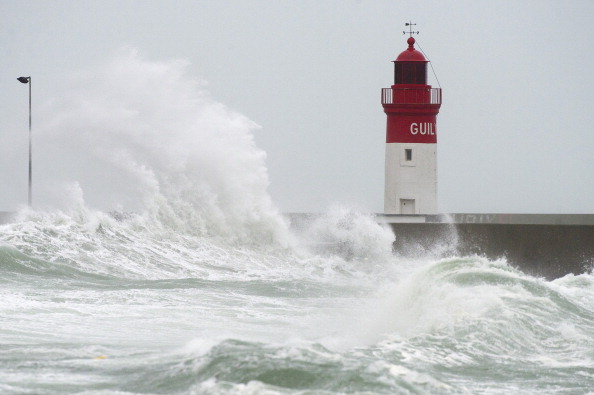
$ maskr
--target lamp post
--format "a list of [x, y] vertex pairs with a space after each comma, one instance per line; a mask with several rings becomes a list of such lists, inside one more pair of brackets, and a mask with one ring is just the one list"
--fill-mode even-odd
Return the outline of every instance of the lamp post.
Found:
[[31, 121], [31, 86], [32, 84], [30, 75], [29, 77], [18, 77], [17, 80], [22, 83], [29, 85], [29, 157], [28, 180], [28, 204], [31, 208], [32, 204], [32, 144]]

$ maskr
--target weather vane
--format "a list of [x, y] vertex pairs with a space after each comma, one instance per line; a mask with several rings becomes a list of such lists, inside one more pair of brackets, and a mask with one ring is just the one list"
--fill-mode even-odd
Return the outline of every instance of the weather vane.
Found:
[[413, 34], [419, 34], [419, 31], [416, 31], [416, 32], [412, 30], [412, 26], [416, 26], [416, 23], [412, 23], [412, 21], [407, 22], [409, 23], [404, 23], [406, 24], [404, 25], [409, 27], [409, 31], [408, 32], [404, 31], [403, 30], [403, 34], [407, 34], [408, 33], [412, 37]]

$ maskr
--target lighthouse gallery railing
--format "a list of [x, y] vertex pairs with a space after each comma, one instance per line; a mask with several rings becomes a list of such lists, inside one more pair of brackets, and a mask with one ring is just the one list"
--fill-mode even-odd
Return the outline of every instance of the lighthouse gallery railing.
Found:
[[393, 87], [391, 88], [382, 88], [382, 104], [441, 104], [442, 98], [441, 88], [403, 88]]

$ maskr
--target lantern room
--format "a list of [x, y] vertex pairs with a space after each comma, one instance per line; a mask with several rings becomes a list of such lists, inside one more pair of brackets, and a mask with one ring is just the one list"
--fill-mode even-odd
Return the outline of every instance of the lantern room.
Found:
[[409, 37], [407, 41], [409, 46], [406, 50], [399, 54], [397, 58], [393, 61], [395, 66], [394, 77], [394, 85], [406, 84], [427, 85], [427, 61], [422, 53], [418, 51], [414, 48], [415, 40], [413, 37]]

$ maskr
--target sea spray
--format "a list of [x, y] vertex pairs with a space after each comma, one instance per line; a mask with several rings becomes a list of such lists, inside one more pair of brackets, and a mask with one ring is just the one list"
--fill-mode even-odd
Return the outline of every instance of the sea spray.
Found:
[[277, 243], [286, 244], [286, 227], [266, 191], [269, 182], [265, 161], [266, 154], [254, 144], [253, 131], [259, 127], [255, 123], [215, 101], [205, 89], [204, 82], [187, 75], [188, 62], [182, 61], [158, 62], [145, 60], [136, 50], [123, 50], [107, 65], [75, 75], [69, 91], [44, 105], [36, 144], [41, 147], [36, 154], [39, 168], [36, 178], [36, 207], [72, 208], [72, 199], [61, 199], [77, 190], [87, 207], [104, 211], [116, 210], [126, 212], [147, 213], [175, 229], [200, 235], [217, 235], [227, 239], [264, 244]]
[[344, 205], [333, 205], [325, 213], [318, 215], [311, 215], [306, 221], [302, 221], [300, 225], [296, 230], [300, 235], [304, 244], [312, 251], [326, 256], [335, 255], [347, 260], [368, 260], [372, 262], [379, 262], [389, 260], [392, 256], [392, 245], [394, 241], [394, 235], [388, 226], [380, 224], [373, 215]]
[[[117, 212], [116, 218], [124, 218], [154, 232], [167, 233], [167, 229], [189, 235], [219, 238], [224, 244], [253, 245], [277, 248], [298, 245], [288, 230], [286, 221], [274, 206], [266, 190], [269, 182], [265, 161], [266, 155], [254, 144], [253, 133], [258, 125], [214, 100], [205, 88], [205, 82], [188, 74], [188, 63], [180, 60], [156, 62], [147, 60], [134, 49], [122, 49], [110, 62], [74, 75], [67, 91], [44, 105], [41, 112], [38, 159], [40, 169], [36, 178], [36, 209], [58, 212], [74, 218], [80, 216], [92, 221], [85, 225], [94, 228], [93, 220], [108, 212]], [[389, 230], [381, 228], [371, 216], [343, 207], [335, 207], [314, 223], [305, 236], [307, 242], [315, 239], [328, 248], [314, 251], [323, 255], [333, 254], [342, 259], [385, 259], [390, 255], [392, 236]], [[103, 231], [111, 228], [103, 223]]]

